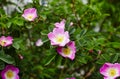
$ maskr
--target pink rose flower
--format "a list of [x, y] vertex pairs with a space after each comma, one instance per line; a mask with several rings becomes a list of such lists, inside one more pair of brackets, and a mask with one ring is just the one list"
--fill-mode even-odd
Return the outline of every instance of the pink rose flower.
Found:
[[44, 44], [43, 43], [41, 39], [38, 39], [35, 43], [36, 46], [40, 46]]
[[72, 41], [70, 42], [65, 46], [67, 47], [59, 47], [57, 48], [57, 52], [62, 56], [66, 58], [68, 58], [72, 60], [75, 58], [76, 49], [75, 44], [75, 43], [76, 42]]
[[23, 15], [22, 13], [22, 18], [23, 16], [26, 20], [30, 21], [34, 21], [34, 20], [37, 16], [37, 10], [34, 8], [27, 8], [29, 9], [25, 9]]
[[100, 69], [100, 73], [104, 76], [104, 79], [115, 79], [120, 76], [120, 64], [117, 63], [113, 64], [109, 63], [105, 63]]
[[68, 31], [65, 31], [64, 33], [64, 29], [58, 28], [54, 28], [53, 31], [54, 32], [50, 32], [48, 35], [49, 40], [50, 38], [51, 44], [52, 45], [64, 46], [71, 40], [69, 39], [69, 35]]
[[12, 65], [7, 65], [3, 71], [2, 69], [1, 75], [2, 79], [19, 79], [18, 72], [19, 74], [19, 69], [16, 67]]
[[13, 39], [11, 36], [4, 37], [6, 36], [1, 36], [0, 39], [0, 45], [5, 47], [11, 45], [13, 42], [12, 43]]

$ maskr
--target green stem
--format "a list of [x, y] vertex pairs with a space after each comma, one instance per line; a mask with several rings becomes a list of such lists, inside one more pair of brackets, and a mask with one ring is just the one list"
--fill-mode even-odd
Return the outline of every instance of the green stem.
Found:
[[67, 60], [66, 58], [63, 66], [65, 67], [61, 70], [59, 78], [60, 79], [63, 77], [63, 73], [65, 68], [66, 62], [67, 64]]

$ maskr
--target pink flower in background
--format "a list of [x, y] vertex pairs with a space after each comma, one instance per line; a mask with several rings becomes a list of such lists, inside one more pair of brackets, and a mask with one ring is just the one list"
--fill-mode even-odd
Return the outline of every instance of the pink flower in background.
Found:
[[19, 59], [23, 60], [24, 57], [20, 54], [18, 54]]
[[59, 47], [57, 48], [57, 52], [62, 56], [66, 58], [68, 58], [72, 60], [75, 58], [76, 49], [75, 44], [75, 43], [76, 42], [72, 41], [70, 42], [65, 46], [67, 47]]
[[69, 39], [69, 35], [68, 31], [65, 31], [64, 33], [64, 29], [58, 28], [54, 28], [53, 31], [54, 32], [50, 32], [48, 35], [49, 40], [50, 38], [51, 44], [52, 45], [64, 46], [71, 40]]
[[113, 64], [109, 63], [105, 63], [100, 69], [100, 73], [104, 76], [104, 79], [115, 79], [120, 76], [120, 64], [117, 63]]
[[63, 29], [65, 28], [65, 19], [64, 19], [60, 22], [61, 23], [57, 22], [53, 25], [55, 25], [55, 27]]
[[73, 22], [70, 22], [70, 26], [73, 26]]
[[37, 16], [37, 10], [34, 8], [27, 8], [29, 9], [25, 9], [23, 14], [22, 15], [26, 20], [30, 21], [34, 21], [34, 20]]
[[0, 39], [0, 45], [5, 47], [11, 45], [13, 40], [14, 39], [10, 36], [4, 37], [6, 36], [1, 36]]
[[19, 74], [19, 69], [16, 67], [12, 65], [7, 65], [3, 71], [2, 69], [1, 75], [2, 79], [19, 79], [18, 72]]
[[70, 78], [65, 78], [68, 79], [77, 79], [74, 77]]
[[38, 39], [35, 44], [36, 46], [40, 46], [44, 44], [43, 43], [41, 39]]

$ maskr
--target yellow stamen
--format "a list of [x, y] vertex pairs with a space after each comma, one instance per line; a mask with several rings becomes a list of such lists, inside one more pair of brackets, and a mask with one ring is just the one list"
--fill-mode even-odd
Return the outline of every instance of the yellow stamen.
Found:
[[9, 69], [6, 73], [7, 78], [12, 78], [14, 75], [14, 73], [10, 70]]
[[31, 20], [33, 17], [33, 15], [28, 15], [27, 18]]
[[65, 55], [69, 55], [70, 53], [70, 49], [68, 48], [63, 48], [63, 52]]
[[114, 76], [117, 74], [115, 69], [111, 68], [109, 71], [109, 75], [113, 77]]
[[5, 41], [0, 41], [1, 46], [3, 46], [7, 43]]
[[58, 36], [56, 39], [57, 42], [59, 43], [63, 42], [64, 38], [63, 36]]

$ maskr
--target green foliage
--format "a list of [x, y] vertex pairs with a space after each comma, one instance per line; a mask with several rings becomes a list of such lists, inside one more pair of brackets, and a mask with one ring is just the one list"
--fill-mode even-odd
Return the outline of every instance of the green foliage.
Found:
[[[40, 4], [39, 5], [39, 0], [33, 0], [33, 3], [29, 3], [24, 6], [22, 10], [22, 8], [14, 3], [9, 1], [10, 0], [4, 0], [0, 1], [0, 36], [11, 36], [14, 38], [12, 46], [6, 47], [0, 47], [0, 70], [4, 69], [5, 65], [8, 64], [12, 64], [16, 66], [20, 69], [20, 79], [64, 79], [67, 77], [71, 77], [73, 76], [77, 78], [75, 79], [103, 79], [99, 72], [100, 67], [106, 62], [116, 63], [117, 61], [119, 64], [120, 56], [120, 10], [119, 12], [120, 5], [120, 1], [118, 0], [88, 0], [88, 4], [83, 4], [82, 0], [46, 0], [47, 2], [47, 6]], [[75, 41], [76, 46], [77, 50], [76, 55], [74, 60], [72, 61], [66, 58], [64, 58], [57, 53], [56, 48], [55, 46], [51, 46], [50, 42], [47, 36], [48, 33], [52, 31], [54, 27], [54, 23], [59, 22], [63, 19], [66, 19], [65, 30], [69, 31], [70, 37], [71, 40]], [[34, 20], [36, 21], [30, 22], [26, 21], [22, 16], [23, 10], [24, 9], [31, 8], [29, 7], [33, 7], [37, 9], [37, 11], [38, 17]], [[10, 5], [16, 5], [18, 11], [15, 9], [10, 15], [5, 12], [4, 7], [5, 6], [9, 4]], [[43, 45], [39, 47], [35, 46], [35, 42], [40, 38], [41, 38], [43, 42]], [[80, 72], [81, 69], [83, 69], [85, 73], [81, 75]], [[23, 55], [23, 60], [22, 58], [21, 60], [19, 55]], [[74, 25], [70, 26], [70, 24], [72, 21]], [[23, 1], [21, 0], [17, 0], [21, 2]], [[80, 75], [76, 75], [77, 72]], [[45, 0], [40, 0], [40, 1], [44, 1]]]

